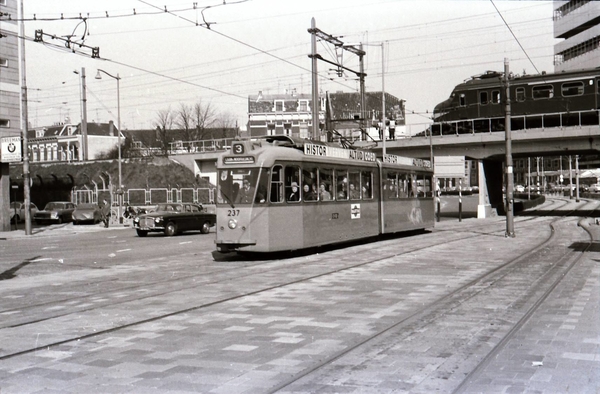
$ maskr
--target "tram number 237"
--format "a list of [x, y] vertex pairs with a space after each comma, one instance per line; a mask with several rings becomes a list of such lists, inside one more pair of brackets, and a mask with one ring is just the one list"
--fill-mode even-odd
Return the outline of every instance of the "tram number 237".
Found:
[[240, 210], [235, 210], [236, 209], [232, 210], [228, 210], [228, 212], [227, 216], [231, 217], [235, 216], [239, 216], [240, 212]]

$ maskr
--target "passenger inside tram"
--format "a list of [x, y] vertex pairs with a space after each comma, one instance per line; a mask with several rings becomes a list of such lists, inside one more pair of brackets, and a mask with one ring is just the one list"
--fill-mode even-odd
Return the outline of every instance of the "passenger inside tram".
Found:
[[320, 197], [322, 201], [326, 201], [331, 200], [331, 194], [328, 190], [327, 192], [326, 185], [323, 183], [321, 183], [320, 188]]

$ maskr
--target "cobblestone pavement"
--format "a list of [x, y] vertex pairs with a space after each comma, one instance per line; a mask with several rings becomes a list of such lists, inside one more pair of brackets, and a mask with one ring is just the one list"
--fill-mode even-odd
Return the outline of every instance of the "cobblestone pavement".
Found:
[[[464, 315], [437, 331], [423, 332], [429, 339], [428, 346], [411, 347], [411, 338], [388, 332], [377, 339], [379, 350], [335, 358], [349, 346], [390, 325], [423, 304], [465, 284], [485, 270], [515, 258], [547, 236], [550, 230], [542, 218], [532, 220], [537, 231], [524, 231], [517, 225], [518, 236], [513, 240], [503, 237], [503, 218], [440, 222], [431, 234], [358, 245], [329, 252], [270, 263], [273, 269], [263, 274], [232, 278], [230, 283], [203, 282], [161, 295], [145, 295], [144, 275], [127, 276], [160, 267], [125, 265], [94, 272], [83, 271], [71, 280], [94, 283], [100, 277], [110, 282], [115, 275], [138, 286], [138, 300], [116, 302], [128, 296], [124, 291], [85, 299], [90, 310], [38, 322], [32, 327], [5, 327], [0, 330], [0, 350], [3, 355], [19, 349], [30, 349], [51, 336], [54, 343], [67, 339], [65, 343], [0, 360], [0, 393], [265, 393], [274, 391], [300, 393], [326, 392], [361, 393], [451, 392], [457, 385], [456, 380], [465, 376], [459, 368], [453, 371], [447, 366], [460, 355], [450, 353], [447, 332], [465, 330], [480, 334], [471, 314]], [[593, 246], [537, 311], [485, 367], [461, 388], [463, 392], [597, 393], [600, 386], [599, 246]], [[50, 303], [45, 310], [70, 308], [77, 302], [54, 276], [37, 277], [0, 282], [0, 299], [6, 305], [23, 296], [23, 292], [54, 286], [68, 301], [63, 304]], [[367, 254], [382, 259], [378, 263], [341, 270], [336, 274], [320, 277], [323, 267], [348, 264]], [[309, 376], [290, 386], [282, 385], [293, 375], [307, 373], [324, 360], [334, 360], [324, 375]], [[254, 294], [251, 290], [313, 273], [313, 279]], [[438, 241], [444, 246], [419, 255], [419, 242], [434, 243]], [[0, 306], [0, 317], [14, 319], [21, 311]], [[583, 225], [600, 240], [600, 227], [589, 221]], [[105, 302], [108, 297], [115, 302], [96, 310], [93, 305]], [[230, 301], [210, 306], [210, 302], [229, 296]], [[476, 243], [466, 235], [476, 232], [482, 235]], [[400, 253], [407, 247], [415, 247], [414, 254]], [[427, 379], [433, 375], [439, 383], [427, 385]], [[67, 341], [78, 334], [84, 336], [81, 340]], [[111, 331], [111, 327], [126, 324], [124, 328]], [[172, 264], [190, 264], [175, 260]], [[145, 319], [145, 323], [127, 325]], [[94, 327], [103, 332], [96, 336]], [[92, 228], [80, 231], [102, 231]]]

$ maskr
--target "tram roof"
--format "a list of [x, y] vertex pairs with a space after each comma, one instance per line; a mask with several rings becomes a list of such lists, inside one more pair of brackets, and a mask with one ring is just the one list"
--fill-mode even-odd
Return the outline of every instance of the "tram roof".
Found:
[[[361, 163], [365, 165], [370, 162], [373, 166], [377, 161], [381, 161], [386, 165], [396, 165], [413, 167], [431, 170], [431, 163], [427, 160], [409, 158], [393, 155], [388, 155], [384, 158], [378, 158], [373, 151], [341, 148], [338, 144], [282, 135], [253, 137], [252, 139], [232, 143], [231, 150], [222, 154], [219, 159], [220, 164], [229, 165], [233, 164], [250, 165], [256, 164], [254, 157], [260, 151], [260, 155], [268, 154], [263, 159], [270, 157], [267, 162], [284, 157], [293, 161], [317, 160], [322, 161], [337, 161], [357, 164]], [[234, 147], [241, 144], [239, 151]], [[263, 141], [267, 143], [267, 146], [263, 145]], [[289, 149], [284, 151], [278, 149]]]

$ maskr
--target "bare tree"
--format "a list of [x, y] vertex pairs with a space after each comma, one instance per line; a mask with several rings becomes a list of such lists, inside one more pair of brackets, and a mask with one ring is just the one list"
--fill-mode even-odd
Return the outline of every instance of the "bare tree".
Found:
[[155, 122], [156, 128], [156, 138], [160, 143], [160, 147], [163, 155], [167, 155], [169, 148], [169, 143], [170, 141], [168, 133], [172, 129], [174, 121], [174, 117], [173, 113], [170, 108], [166, 109], [160, 110], [157, 113], [157, 117]]
[[193, 107], [193, 113], [195, 125], [195, 140], [210, 139], [214, 138], [210, 129], [216, 121], [217, 115], [215, 110], [210, 103], [205, 105], [204, 106], [201, 101], [196, 103]]
[[222, 112], [218, 117], [216, 121], [216, 127], [220, 134], [220, 138], [225, 138], [229, 137], [227, 134], [229, 130], [233, 129], [237, 129], [237, 121], [235, 117], [229, 112]]
[[196, 131], [194, 113], [194, 108], [183, 103], [181, 103], [176, 115], [176, 123], [179, 128], [183, 130], [183, 136], [186, 141], [192, 141], [196, 140]]

